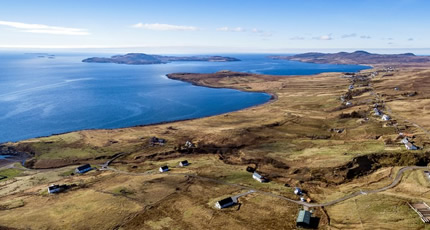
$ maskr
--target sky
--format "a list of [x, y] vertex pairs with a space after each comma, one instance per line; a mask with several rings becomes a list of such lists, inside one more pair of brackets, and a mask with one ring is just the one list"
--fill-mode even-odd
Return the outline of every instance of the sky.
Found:
[[430, 10], [430, 1], [424, 0], [275, 0], [268, 1], [254, 0], [150, 0], [124, 0], [120, 1], [104, 0], [81, 0], [65, 1], [43, 0], [0, 0], [0, 49], [28, 49], [32, 48], [47, 49], [64, 49], [79, 50], [93, 48], [108, 50], [147, 51], [161, 53], [192, 53], [245, 52], [263, 53], [294, 52], [300, 50], [316, 51], [321, 50], [345, 51], [361, 49], [368, 50], [394, 50], [415, 51], [430, 48], [430, 18], [427, 14]]

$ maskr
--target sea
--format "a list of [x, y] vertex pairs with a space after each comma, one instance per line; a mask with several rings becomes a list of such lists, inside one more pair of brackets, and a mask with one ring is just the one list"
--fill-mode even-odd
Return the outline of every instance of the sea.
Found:
[[9, 142], [85, 129], [110, 129], [205, 117], [234, 111], [261, 104], [270, 100], [271, 96], [265, 93], [246, 92], [230, 89], [218, 89], [196, 86], [189, 83], [168, 79], [165, 74], [177, 72], [210, 73], [222, 70], [227, 70], [276, 75], [306, 75], [327, 72], [356, 72], [370, 67], [355, 65], [313, 64], [282, 60], [273, 60], [266, 57], [271, 54], [225, 54], [221, 55], [242, 59], [237, 62], [174, 62], [166, 64], [142, 65], [129, 65], [105, 63], [83, 63], [82, 60], [89, 57], [108, 57], [112, 54], [82, 53], [46, 53], [2, 52], [0, 56], [0, 143]]

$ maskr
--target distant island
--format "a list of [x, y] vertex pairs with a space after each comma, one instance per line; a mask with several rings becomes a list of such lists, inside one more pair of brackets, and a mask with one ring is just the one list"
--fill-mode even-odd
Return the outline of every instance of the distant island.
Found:
[[310, 63], [327, 64], [377, 64], [400, 63], [415, 63], [426, 63], [430, 62], [430, 56], [417, 56], [413, 53], [395, 54], [377, 54], [371, 53], [364, 51], [356, 51], [351, 53], [346, 52], [330, 53], [324, 53], [312, 52], [300, 54], [289, 56], [269, 56], [269, 58], [276, 59], [298, 61]]
[[153, 55], [141, 53], [129, 53], [124, 55], [115, 55], [109, 58], [101, 57], [95, 57], [89, 58], [82, 60], [82, 62], [95, 63], [109, 63], [126, 64], [135, 65], [158, 64], [163, 64], [176, 61], [196, 61], [219, 62], [225, 62], [240, 61], [240, 59], [235, 58], [231, 57], [215, 56], [187, 56], [181, 57], [175, 56], [171, 56]]

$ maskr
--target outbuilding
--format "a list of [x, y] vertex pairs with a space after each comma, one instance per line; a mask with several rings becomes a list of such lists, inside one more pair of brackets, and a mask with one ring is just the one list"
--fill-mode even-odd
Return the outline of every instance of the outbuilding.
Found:
[[169, 169], [167, 165], [165, 166], [161, 166], [159, 169], [160, 172], [165, 172], [169, 171]]
[[410, 142], [406, 142], [408, 143], [405, 143], [405, 148], [406, 146], [407, 150], [418, 150], [418, 147], [414, 145]]
[[236, 203], [233, 199], [232, 197], [227, 197], [229, 198], [226, 198], [217, 202], [216, 201], [215, 207], [219, 209], [221, 209], [229, 207], [235, 205]]
[[300, 210], [296, 221], [296, 226], [299, 227], [304, 228], [308, 228], [310, 226], [311, 216], [312, 215], [309, 211], [305, 210]]
[[81, 174], [85, 173], [93, 169], [90, 164], [87, 164], [80, 166], [75, 169], [75, 172]]
[[252, 178], [260, 182], [261, 183], [266, 182], [266, 180], [263, 176], [256, 172], [254, 172], [252, 177], [254, 177]]
[[299, 195], [303, 194], [302, 193], [302, 190], [300, 188], [296, 187], [294, 191], [294, 194]]
[[385, 114], [382, 116], [382, 120], [386, 121], [391, 120], [391, 117]]
[[189, 162], [186, 160], [182, 161], [179, 163], [180, 168], [181, 167], [184, 167], [189, 165]]
[[52, 185], [48, 187], [48, 193], [52, 194], [55, 193], [59, 193], [67, 189], [67, 185], [63, 185], [53, 184]]

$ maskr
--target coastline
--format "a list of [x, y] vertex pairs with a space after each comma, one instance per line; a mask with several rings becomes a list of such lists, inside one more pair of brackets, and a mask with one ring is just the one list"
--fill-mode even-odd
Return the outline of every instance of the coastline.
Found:
[[[233, 87], [217, 86], [201, 84], [190, 80], [182, 79], [176, 79], [171, 77], [171, 75], [176, 73], [165, 74], [164, 76], [171, 80], [175, 80], [185, 82], [195, 86], [202, 87], [217, 89], [228, 89], [235, 90], [247, 93], [262, 93], [270, 95], [270, 99], [265, 102], [240, 109], [230, 111], [222, 113], [199, 117], [194, 118], [180, 119], [139, 125], [119, 127], [117, 128], [104, 128], [84, 129], [80, 129], [58, 133], [55, 133], [43, 136], [44, 135], [31, 138], [15, 141], [9, 141], [0, 143], [0, 145], [23, 142], [28, 141], [35, 140], [41, 138], [46, 138], [83, 131], [109, 131], [121, 129], [143, 127], [149, 127], [153, 126], [171, 124], [179, 122], [189, 121], [220, 116], [236, 112], [249, 110], [258, 107], [273, 103], [278, 100], [278, 96], [275, 92], [263, 91], [253, 91], [241, 88]], [[314, 77], [323, 74], [331, 74], [342, 73], [340, 72], [323, 72], [323, 73], [304, 75], [275, 75], [275, 77], [280, 78], [299, 77], [303, 78], [310, 77]], [[274, 76], [272, 75], [246, 73], [246, 74], [258, 76]], [[375, 68], [371, 67], [372, 68], [357, 71], [356, 73]]]

